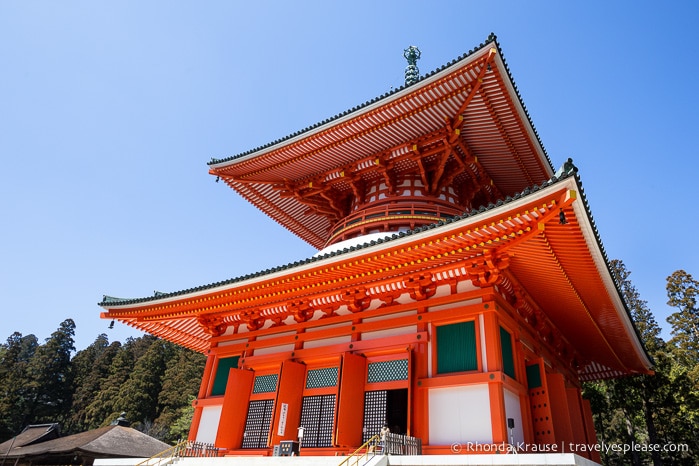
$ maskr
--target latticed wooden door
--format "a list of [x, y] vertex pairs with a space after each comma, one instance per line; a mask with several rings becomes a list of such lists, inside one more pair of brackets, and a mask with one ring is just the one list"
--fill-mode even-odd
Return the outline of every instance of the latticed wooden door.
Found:
[[327, 447], [332, 446], [332, 439], [336, 396], [333, 394], [325, 395], [305, 396], [303, 399], [300, 425], [304, 427], [304, 436], [301, 445], [304, 447]]
[[242, 448], [266, 448], [270, 427], [274, 402], [271, 398], [266, 400], [254, 400], [249, 403], [243, 440], [242, 444]]

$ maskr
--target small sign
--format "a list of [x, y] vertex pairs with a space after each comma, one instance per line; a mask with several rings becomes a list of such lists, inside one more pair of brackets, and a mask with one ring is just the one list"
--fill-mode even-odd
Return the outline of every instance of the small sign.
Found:
[[286, 403], [281, 403], [281, 407], [280, 416], [277, 433], [277, 435], [282, 436], [284, 437], [287, 418], [288, 410], [288, 404]]

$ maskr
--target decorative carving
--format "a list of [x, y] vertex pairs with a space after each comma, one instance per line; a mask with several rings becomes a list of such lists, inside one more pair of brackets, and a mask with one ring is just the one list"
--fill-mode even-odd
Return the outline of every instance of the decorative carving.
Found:
[[343, 295], [343, 300], [346, 304], [348, 309], [353, 313], [362, 311], [368, 307], [370, 303], [371, 299], [367, 293], [364, 287], [359, 288], [345, 291]]
[[403, 294], [403, 290], [396, 290], [391, 292], [389, 291], [383, 292], [379, 295], [377, 297], [383, 304], [380, 305], [381, 308], [391, 306], [394, 302], [397, 299]]
[[294, 301], [287, 304], [287, 309], [298, 323], [304, 322], [311, 318], [314, 314], [314, 310], [308, 302], [301, 300], [297, 301]]
[[509, 266], [509, 256], [505, 253], [498, 253], [491, 250], [485, 250], [483, 255], [473, 260], [471, 266], [467, 271], [472, 282], [475, 286], [484, 287], [492, 286], [502, 282], [504, 278], [500, 273]]
[[199, 316], [197, 319], [199, 324], [203, 327], [204, 332], [213, 337], [217, 337], [222, 335], [227, 329], [228, 325], [221, 316]]
[[434, 282], [430, 273], [424, 273], [404, 279], [403, 283], [405, 287], [409, 292], [412, 299], [418, 301], [426, 299], [432, 296], [436, 293], [437, 286]]
[[259, 310], [245, 312], [241, 316], [241, 322], [245, 324], [249, 331], [254, 331], [260, 329], [264, 324], [266, 319], [260, 315]]

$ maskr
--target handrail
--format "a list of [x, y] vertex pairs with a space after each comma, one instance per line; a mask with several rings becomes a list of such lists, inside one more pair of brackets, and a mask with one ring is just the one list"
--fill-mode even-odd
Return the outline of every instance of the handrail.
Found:
[[[164, 459], [169, 459], [178, 456], [178, 452], [182, 449], [182, 447], [188, 444], [189, 440], [183, 440], [174, 446], [167, 449], [139, 463], [134, 466], [144, 466], [146, 465], [151, 466], [155, 464], [159, 464]], [[159, 460], [154, 463], [150, 463], [150, 461], [157, 458]]]
[[[370, 438], [362, 445], [341, 462], [338, 466], [349, 466], [351, 460], [355, 459], [354, 465], [356, 466], [358, 463], [360, 458], [366, 456], [368, 461], [369, 447], [370, 444], [379, 440], [380, 436], [377, 434]], [[360, 455], [359, 452], [366, 448], [366, 452]]]

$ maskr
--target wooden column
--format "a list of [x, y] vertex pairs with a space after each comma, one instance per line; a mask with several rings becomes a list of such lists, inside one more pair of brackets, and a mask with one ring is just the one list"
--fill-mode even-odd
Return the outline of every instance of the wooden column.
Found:
[[241, 448], [246, 421], [249, 401], [254, 378], [254, 371], [232, 368], [229, 373], [216, 440], [215, 444], [217, 448], [236, 449]]
[[[206, 398], [209, 389], [212, 373], [216, 358], [214, 354], [209, 350], [198, 394], [198, 399]], [[203, 407], [197, 405], [196, 399], [194, 402], [194, 413], [188, 436], [188, 440], [192, 441], [196, 440], [203, 411]]]
[[[188, 441], [194, 441], [196, 440], [203, 411], [203, 408], [195, 405], [194, 410], [192, 421], [189, 432], [188, 437]], [[194, 403], [196, 404], [196, 399]]]
[[338, 406], [336, 418], [336, 445], [343, 447], [357, 447], [362, 444], [364, 407], [364, 391], [367, 366], [365, 357], [351, 353], [345, 353], [342, 360]]
[[490, 408], [492, 431], [492, 440], [494, 444], [508, 443], [508, 435], [506, 423], [506, 413], [503, 384], [504, 374], [501, 373], [495, 380], [491, 380], [488, 384], [490, 403]]
[[300, 363], [290, 360], [286, 360], [282, 364], [278, 387], [275, 409], [270, 436], [270, 445], [278, 445], [283, 440], [297, 440], [298, 428], [300, 424], [306, 368], [305, 364]]
[[[581, 399], [581, 402], [583, 414], [583, 420], [585, 425], [586, 437], [586, 443], [589, 445], [596, 445], [598, 442], [595, 429], [590, 402], [588, 399]], [[600, 464], [601, 464], [601, 456], [599, 452], [593, 449], [590, 453], [590, 459]]]
[[564, 377], [558, 373], [549, 373], [546, 375], [550, 402], [552, 418], [556, 443], [565, 442], [565, 444], [574, 442], [573, 428], [572, 428]]
[[572, 387], [566, 389], [567, 399], [573, 437], [573, 442], [576, 444], [586, 444], [586, 435], [582, 411], [580, 389]]

